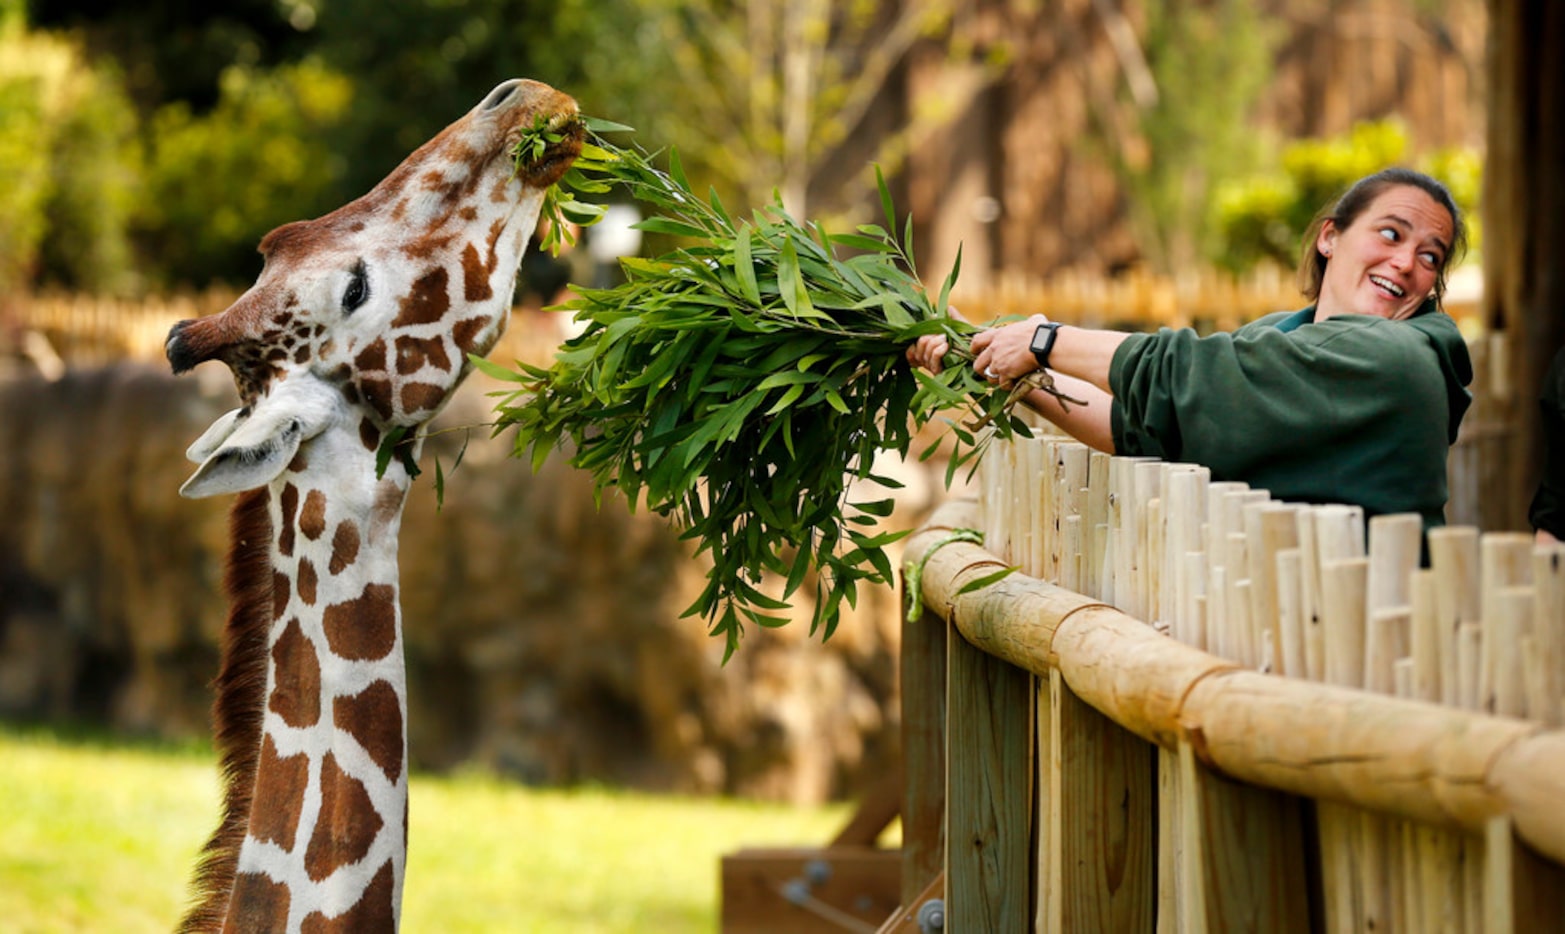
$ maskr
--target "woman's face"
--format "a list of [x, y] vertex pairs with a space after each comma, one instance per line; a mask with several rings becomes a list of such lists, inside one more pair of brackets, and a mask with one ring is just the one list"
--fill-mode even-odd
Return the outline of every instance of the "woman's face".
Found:
[[1410, 317], [1433, 292], [1453, 238], [1453, 221], [1447, 210], [1420, 188], [1402, 185], [1382, 191], [1344, 230], [1327, 220], [1317, 239], [1316, 247], [1327, 259], [1317, 303], [1316, 321], [1340, 314], [1365, 314], [1398, 320]]

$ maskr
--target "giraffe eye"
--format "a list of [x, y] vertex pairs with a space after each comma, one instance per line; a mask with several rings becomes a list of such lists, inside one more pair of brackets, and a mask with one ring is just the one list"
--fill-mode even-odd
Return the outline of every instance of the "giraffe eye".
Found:
[[369, 288], [367, 280], [367, 271], [362, 261], [355, 265], [351, 273], [351, 278], [343, 295], [342, 302], [342, 309], [345, 314], [350, 314], [367, 300], [369, 296]]

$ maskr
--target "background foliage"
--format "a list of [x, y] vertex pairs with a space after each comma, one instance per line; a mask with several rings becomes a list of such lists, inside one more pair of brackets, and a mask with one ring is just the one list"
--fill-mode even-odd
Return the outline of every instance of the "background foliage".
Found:
[[[712, 186], [737, 210], [758, 207], [777, 195], [791, 214], [833, 221], [846, 203], [873, 202], [872, 161], [892, 175], [931, 122], [949, 118], [910, 105], [894, 92], [896, 70], [911, 54], [979, 62], [992, 79], [1003, 73], [1028, 37], [1004, 35], [974, 46], [969, 13], [949, 2], [654, 0], [244, 0], [196, 7], [168, 1], [58, 0], [47, 4], [0, 0], [0, 176], [8, 196], [0, 207], [0, 289], [51, 287], [121, 293], [250, 281], [260, 267], [254, 244], [278, 222], [321, 214], [365, 192], [418, 144], [467, 109], [503, 76], [528, 75], [572, 90], [586, 112], [635, 126], [649, 148], [678, 147], [697, 191]], [[1196, 4], [1094, 4], [1120, 63], [1112, 88], [1089, 95], [1091, 145], [1118, 178], [1142, 263], [1163, 274], [1210, 262], [1237, 270], [1267, 259], [1291, 263], [1292, 242], [1319, 204], [1353, 175], [1404, 156], [1408, 137], [1393, 124], [1377, 124], [1342, 139], [1283, 145], [1254, 131], [1248, 117], [1269, 82], [1286, 23], [1262, 0], [1213, 0]], [[1478, 160], [1472, 153], [1448, 152], [1424, 161], [1445, 174], [1468, 206], [1476, 201]]]
[[[1409, 138], [1405, 126], [1395, 120], [1359, 123], [1348, 135], [1334, 139], [1297, 141], [1284, 147], [1276, 169], [1239, 178], [1218, 186], [1212, 207], [1223, 244], [1214, 258], [1222, 265], [1237, 272], [1264, 260], [1290, 267], [1298, 262], [1302, 236], [1320, 209], [1345, 191], [1357, 179], [1386, 166], [1409, 162]], [[1445, 181], [1468, 224], [1470, 244], [1469, 259], [1476, 258], [1481, 247], [1481, 226], [1478, 210], [1482, 165], [1477, 153], [1464, 149], [1441, 149], [1415, 161], [1414, 167]]]

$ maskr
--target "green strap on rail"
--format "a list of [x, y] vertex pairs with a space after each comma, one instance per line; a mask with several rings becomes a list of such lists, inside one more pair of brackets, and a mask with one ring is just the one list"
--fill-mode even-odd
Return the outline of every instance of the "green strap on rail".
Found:
[[906, 618], [909, 623], [916, 622], [923, 613], [923, 601], [921, 587], [922, 574], [929, 560], [938, 549], [954, 542], [968, 542], [982, 545], [985, 537], [981, 531], [968, 528], [959, 528], [952, 531], [929, 547], [918, 561], [906, 572], [907, 589], [910, 594], [910, 606]]

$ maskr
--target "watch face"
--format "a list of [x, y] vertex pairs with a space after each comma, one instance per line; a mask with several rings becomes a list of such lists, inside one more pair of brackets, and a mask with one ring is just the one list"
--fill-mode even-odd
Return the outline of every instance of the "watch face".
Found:
[[1031, 342], [1030, 349], [1035, 353], [1042, 353], [1050, 336], [1054, 330], [1049, 325], [1040, 325], [1035, 332]]

